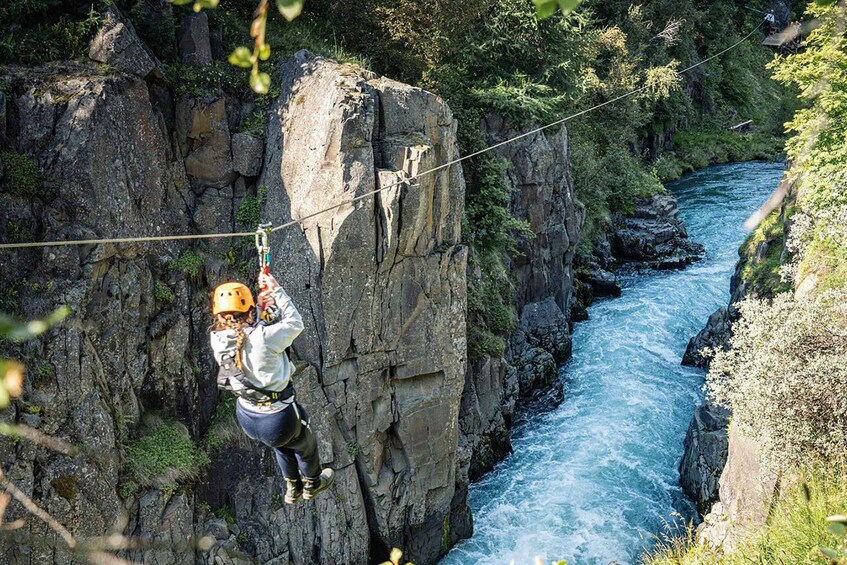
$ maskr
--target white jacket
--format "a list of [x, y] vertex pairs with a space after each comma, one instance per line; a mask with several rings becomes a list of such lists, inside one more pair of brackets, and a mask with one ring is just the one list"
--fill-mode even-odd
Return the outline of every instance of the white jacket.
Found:
[[[257, 387], [274, 391], [282, 391], [289, 383], [295, 367], [285, 353], [286, 349], [302, 331], [304, 327], [301, 316], [293, 304], [291, 299], [280, 287], [272, 292], [278, 311], [277, 319], [274, 323], [245, 328], [246, 339], [241, 352], [242, 370], [246, 379]], [[210, 340], [215, 359], [220, 366], [222, 359], [235, 356], [237, 334], [235, 330], [211, 331]], [[235, 393], [246, 388], [239, 382], [230, 379], [230, 383]]]

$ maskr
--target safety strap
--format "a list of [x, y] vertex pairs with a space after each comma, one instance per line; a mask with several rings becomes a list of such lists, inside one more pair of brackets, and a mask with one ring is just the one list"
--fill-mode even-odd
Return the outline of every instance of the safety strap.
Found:
[[[270, 272], [270, 266], [271, 260], [269, 239], [273, 229], [271, 223], [266, 223], [258, 225], [255, 235], [255, 242], [259, 260], [260, 273], [268, 275]], [[258, 320], [263, 321], [270, 321], [271, 315], [264, 307], [260, 301], [257, 305], [258, 315]], [[262, 291], [267, 290], [263, 286]]]
[[308, 421], [305, 420], [302, 416], [299, 410], [298, 406], [296, 402], [293, 402], [292, 406], [294, 407], [295, 413], [297, 417], [300, 421], [302, 425], [311, 431], [311, 429]]
[[254, 395], [244, 394], [240, 394], [255, 402], [274, 402], [288, 399], [294, 397], [294, 392], [293, 388], [290, 384], [281, 391], [273, 391], [255, 386], [247, 380], [242, 371], [238, 369], [234, 362], [234, 357], [227, 357], [222, 359], [217, 379], [219, 388], [235, 392], [232, 386], [229, 382], [229, 379], [234, 379], [248, 389], [266, 397], [267, 400], [258, 398]]

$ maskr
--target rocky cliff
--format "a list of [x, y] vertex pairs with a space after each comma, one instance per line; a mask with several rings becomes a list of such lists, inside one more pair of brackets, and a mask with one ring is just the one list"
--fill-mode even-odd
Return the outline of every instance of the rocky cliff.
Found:
[[[283, 283], [310, 322], [295, 347], [298, 357], [311, 365], [298, 387], [312, 390], [311, 412], [321, 415], [322, 459], [347, 476], [342, 492], [353, 500], [361, 490], [373, 543], [402, 547], [414, 558], [427, 562], [470, 530], [469, 516], [462, 496], [455, 501], [459, 403], [465, 372], [465, 289], [466, 249], [460, 244], [464, 189], [460, 166], [409, 183], [403, 179], [457, 157], [455, 121], [446, 105], [433, 95], [356, 69], [300, 54], [283, 67], [282, 96], [268, 128], [266, 163], [259, 182], [269, 190], [265, 216], [277, 222], [298, 218], [375, 189], [395, 185], [379, 195], [310, 219], [301, 229], [282, 232], [273, 256]], [[350, 543], [349, 527], [365, 523], [365, 515], [345, 515], [329, 528], [340, 544]], [[327, 560], [350, 562], [342, 553]], [[333, 501], [327, 501], [326, 514], [332, 516]]]
[[[680, 481], [684, 490], [695, 502], [705, 519], [698, 530], [698, 537], [705, 543], [731, 551], [744, 536], [762, 526], [767, 519], [779, 479], [763, 465], [760, 445], [730, 424], [731, 413], [708, 403], [696, 408], [685, 439], [685, 449], [680, 465]], [[729, 347], [733, 324], [739, 315], [735, 304], [747, 296], [766, 297], [772, 295], [779, 276], [777, 263], [775, 268], [773, 258], [779, 258], [785, 253], [786, 217], [790, 214], [793, 198], [789, 190], [789, 196], [772, 218], [764, 222], [739, 249], [740, 258], [730, 283], [730, 302], [727, 307], [721, 307], [710, 316], [703, 330], [691, 338], [682, 360], [683, 364], [709, 369], [709, 351]]]
[[778, 476], [767, 468], [763, 462], [761, 449], [759, 444], [739, 431], [736, 426], [730, 425], [728, 435], [728, 454], [719, 480], [720, 501], [715, 503], [698, 528], [697, 535], [699, 542], [722, 548], [726, 552], [734, 551], [740, 540], [764, 526], [767, 520], [779, 487]]
[[[471, 479], [478, 477], [506, 455], [511, 449], [508, 431], [518, 410], [531, 404], [551, 405], [562, 399], [562, 391], [557, 368], [570, 354], [570, 320], [574, 283], [573, 262], [585, 211], [575, 197], [570, 176], [567, 129], [563, 128], [553, 133], [536, 133], [499, 148], [493, 153], [508, 164], [505, 174], [507, 182], [513, 189], [510, 210], [515, 217], [526, 222], [533, 236], [518, 236], [517, 250], [507, 256], [507, 268], [514, 283], [518, 327], [508, 341], [503, 358], [488, 358], [469, 365], [463, 396], [462, 417], [463, 445]], [[490, 146], [527, 131], [514, 128], [503, 117], [488, 115], [481, 125]]]
[[[252, 276], [251, 242], [218, 240], [201, 243], [150, 243], [50, 248], [3, 254], [4, 308], [33, 317], [62, 302], [73, 307], [71, 319], [44, 338], [12, 353], [24, 357], [30, 369], [25, 394], [4, 416], [103, 454], [103, 458], [67, 458], [22, 441], [0, 439], [5, 474], [79, 536], [103, 535], [114, 528], [162, 542], [163, 547], [142, 557], [151, 563], [183, 563], [193, 560], [182, 542], [194, 535], [211, 534], [218, 541], [203, 562], [365, 563], [397, 545], [418, 563], [427, 563], [471, 529], [462, 476], [457, 476], [460, 399], [466, 375], [465, 312], [466, 251], [459, 241], [465, 188], [458, 165], [414, 182], [405, 178], [456, 157], [455, 123], [448, 107], [433, 94], [301, 52], [281, 68], [281, 91], [262, 139], [236, 132], [254, 104], [219, 92], [177, 96], [156, 79], [158, 65], [116, 9], [98, 36], [108, 67], [82, 63], [4, 70], [6, 153], [33, 160], [38, 166], [37, 190], [19, 191], [17, 172], [7, 169], [0, 218], [3, 240], [67, 239], [248, 230], [242, 211], [262, 202], [261, 218], [278, 224], [396, 182], [380, 195], [340, 207], [272, 237], [274, 270], [302, 312], [307, 328], [292, 349], [305, 368], [296, 381], [298, 397], [311, 413], [323, 462], [338, 470], [337, 486], [314, 502], [291, 508], [279, 504], [280, 480], [268, 452], [233, 434], [211, 436], [231, 414], [221, 409], [206, 337], [208, 288], [225, 279]], [[210, 463], [193, 476], [173, 472], [137, 481], [129, 466], [140, 438], [153, 438], [162, 425], [175, 428], [207, 452]], [[44, 526], [31, 521], [0, 549], [3, 563], [67, 562], [67, 556]]]

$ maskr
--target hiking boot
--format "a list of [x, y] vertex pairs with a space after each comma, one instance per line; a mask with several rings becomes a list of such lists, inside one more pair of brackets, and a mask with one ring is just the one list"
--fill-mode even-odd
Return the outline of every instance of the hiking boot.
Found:
[[333, 470], [329, 468], [324, 468], [319, 476], [312, 478], [303, 478], [304, 489], [303, 496], [305, 500], [310, 500], [316, 496], [319, 493], [330, 487], [334, 481], [334, 474]]
[[303, 494], [304, 489], [303, 484], [299, 478], [295, 479], [291, 479], [285, 478], [286, 490], [284, 497], [284, 502], [288, 504], [294, 504], [299, 501]]

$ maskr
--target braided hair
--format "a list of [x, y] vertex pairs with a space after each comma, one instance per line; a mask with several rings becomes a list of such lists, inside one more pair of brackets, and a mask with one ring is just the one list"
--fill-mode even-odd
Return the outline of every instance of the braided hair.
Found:
[[243, 369], [242, 364], [241, 353], [247, 337], [244, 328], [250, 325], [249, 317], [251, 313], [246, 313], [233, 312], [229, 313], [222, 313], [217, 315], [213, 327], [213, 331], [234, 330], [236, 333], [236, 349], [234, 357], [234, 362], [239, 370]]

